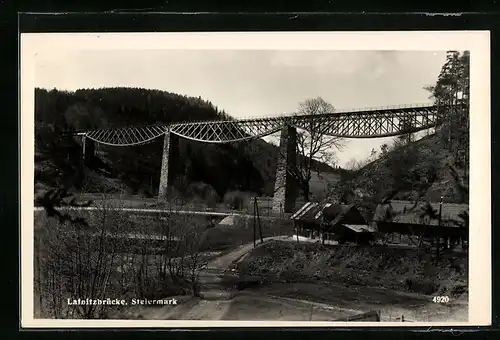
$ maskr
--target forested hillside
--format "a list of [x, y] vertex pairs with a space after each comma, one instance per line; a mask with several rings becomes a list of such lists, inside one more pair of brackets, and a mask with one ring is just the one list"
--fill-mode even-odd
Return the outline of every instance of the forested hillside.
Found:
[[[392, 143], [382, 145], [381, 150], [373, 150], [371, 159], [357, 167], [343, 180], [331, 187], [330, 197], [346, 202], [363, 202], [373, 206], [387, 199], [420, 200], [438, 201], [442, 195], [445, 202], [460, 203], [468, 203], [469, 169], [469, 52], [448, 51], [446, 62], [443, 66], [435, 85], [427, 87], [431, 98], [439, 108], [438, 112], [443, 123], [436, 130], [434, 134], [425, 137], [415, 142], [413, 134], [395, 137]], [[441, 109], [446, 105], [453, 105], [453, 109]]]
[[[148, 196], [156, 196], [159, 180], [163, 140], [160, 138], [148, 144], [132, 147], [120, 147], [98, 146], [97, 154], [85, 170], [85, 177], [80, 170], [81, 150], [79, 138], [63, 137], [64, 131], [188, 121], [230, 119], [229, 115], [206, 100], [160, 91], [135, 88], [117, 88], [85, 89], [72, 92], [53, 90], [37, 89], [35, 93], [35, 137], [36, 161], [35, 182], [50, 186], [63, 186], [76, 191], [99, 192], [126, 192]], [[243, 143], [218, 145], [198, 143], [181, 139], [180, 144], [181, 159], [179, 179], [175, 185], [178, 190], [197, 190], [206, 195], [208, 191], [221, 197], [229, 191], [240, 190], [271, 196], [273, 192], [277, 151], [277, 147], [260, 140]], [[333, 171], [325, 164], [315, 163], [321, 171]]]

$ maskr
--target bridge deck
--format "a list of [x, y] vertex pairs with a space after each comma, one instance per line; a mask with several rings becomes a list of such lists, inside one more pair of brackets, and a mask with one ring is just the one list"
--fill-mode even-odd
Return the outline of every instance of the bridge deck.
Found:
[[175, 122], [167, 124], [124, 127], [116, 127], [86, 131], [73, 132], [72, 135], [82, 135], [98, 143], [115, 146], [127, 146], [145, 144], [169, 132], [190, 140], [208, 143], [228, 143], [260, 138], [276, 132], [288, 125], [308, 131], [321, 129], [322, 135], [336, 136], [346, 138], [374, 138], [394, 136], [428, 129], [441, 124], [440, 113], [452, 110], [464, 109], [467, 105], [440, 106], [426, 104], [420, 105], [387, 107], [381, 108], [339, 111], [332, 113], [312, 115], [304, 115], [290, 114], [272, 117], [251, 118], [239, 120], [221, 120], [186, 122]]

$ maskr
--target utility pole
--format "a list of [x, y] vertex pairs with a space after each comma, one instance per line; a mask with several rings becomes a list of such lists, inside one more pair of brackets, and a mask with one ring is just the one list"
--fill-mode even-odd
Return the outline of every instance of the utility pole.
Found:
[[253, 221], [253, 239], [254, 249], [256, 246], [256, 215], [255, 202], [254, 204]]
[[82, 138], [82, 162], [85, 166], [86, 154], [86, 135], [83, 135]]
[[263, 242], [263, 238], [261, 225], [260, 221], [260, 217], [258, 208], [257, 197], [255, 197], [254, 200], [254, 212], [256, 212], [257, 219], [259, 228], [259, 232], [261, 241], [262, 244]]
[[[436, 263], [439, 262], [441, 239], [440, 235], [439, 234], [437, 238], [436, 253]], [[441, 196], [440, 201], [439, 211], [438, 220], [438, 230], [440, 230], [441, 224], [442, 214], [442, 210], [443, 196]]]

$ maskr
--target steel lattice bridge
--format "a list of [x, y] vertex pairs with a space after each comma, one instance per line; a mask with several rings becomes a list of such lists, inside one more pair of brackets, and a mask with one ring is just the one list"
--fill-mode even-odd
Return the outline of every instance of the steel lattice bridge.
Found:
[[184, 122], [161, 125], [138, 126], [90, 130], [79, 134], [98, 143], [113, 146], [132, 146], [148, 143], [168, 132], [190, 140], [208, 143], [229, 143], [261, 138], [279, 131], [285, 126], [290, 126], [307, 131], [319, 126], [325, 135], [347, 138], [374, 138], [394, 136], [428, 129], [438, 125], [437, 105], [419, 105], [417, 106], [402, 106], [378, 109], [370, 109], [311, 115], [285, 115], [267, 118], [258, 118], [238, 120], [224, 120], [189, 122]]
[[74, 134], [82, 136], [82, 143], [84, 158], [94, 151], [94, 143], [120, 147], [146, 144], [160, 137], [164, 137], [164, 145], [158, 198], [163, 201], [169, 194], [170, 185], [175, 179], [179, 137], [199, 142], [210, 143], [229, 143], [246, 141], [263, 137], [281, 131], [280, 148], [278, 155], [273, 209], [286, 212], [293, 211], [296, 193], [294, 182], [287, 170], [287, 165], [296, 160], [297, 129], [311, 131], [320, 128], [323, 135], [347, 138], [373, 138], [388, 137], [417, 132], [438, 126], [442, 121], [442, 113], [457, 109], [457, 106], [439, 106], [427, 104], [346, 111], [311, 115], [302, 115], [292, 114], [273, 117], [236, 120], [224, 120], [189, 122], [182, 122], [160, 125], [139, 126], [99, 129], [75, 133]]

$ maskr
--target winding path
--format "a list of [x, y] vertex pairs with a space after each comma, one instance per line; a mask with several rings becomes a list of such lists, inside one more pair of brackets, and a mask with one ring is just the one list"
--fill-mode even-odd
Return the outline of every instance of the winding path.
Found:
[[[201, 291], [202, 298], [180, 297], [180, 304], [174, 307], [170, 306], [156, 307], [144, 307], [140, 313], [143, 319], [158, 320], [227, 320], [310, 321], [331, 321], [372, 310], [382, 310], [382, 321], [394, 321], [403, 314], [407, 321], [416, 320], [424, 321], [427, 317], [433, 321], [440, 320], [467, 321], [467, 306], [457, 304], [452, 307], [440, 306], [431, 303], [423, 296], [416, 294], [397, 292], [380, 288], [347, 286], [340, 284], [330, 284], [321, 288], [317, 285], [274, 284], [262, 287], [257, 290], [234, 291], [223, 287], [221, 283], [225, 275], [231, 275], [234, 264], [244, 259], [254, 248], [253, 242], [241, 246], [232, 251], [209, 262], [204, 270], [200, 271], [200, 283], [206, 288]], [[310, 290], [322, 289], [334, 300], [339, 302], [334, 305], [295, 298], [293, 292], [300, 289]], [[264, 238], [264, 242], [272, 240], [296, 241], [291, 236], [275, 236]], [[284, 294], [288, 296], [278, 296]]]

